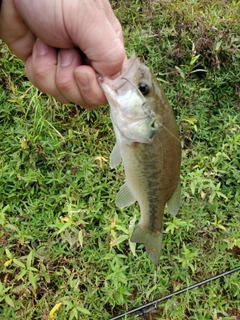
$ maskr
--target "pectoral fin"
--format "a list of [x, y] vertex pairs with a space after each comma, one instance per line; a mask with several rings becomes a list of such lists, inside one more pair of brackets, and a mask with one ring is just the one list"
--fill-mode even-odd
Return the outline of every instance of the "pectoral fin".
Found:
[[121, 160], [121, 156], [120, 151], [118, 144], [119, 143], [116, 143], [110, 155], [110, 168], [112, 169], [116, 167], [120, 164]]
[[127, 182], [125, 182], [120, 189], [116, 197], [116, 201], [115, 202], [117, 207], [119, 208], [123, 208], [129, 206], [135, 202], [137, 200], [134, 197], [127, 184]]
[[180, 182], [179, 180], [177, 187], [174, 192], [171, 198], [170, 199], [167, 203], [167, 205], [168, 209], [171, 214], [171, 215], [175, 216], [179, 210], [180, 206], [181, 188]]

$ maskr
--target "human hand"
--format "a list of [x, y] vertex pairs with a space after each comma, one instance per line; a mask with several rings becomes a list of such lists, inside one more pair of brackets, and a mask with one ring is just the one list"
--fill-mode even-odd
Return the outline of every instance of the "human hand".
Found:
[[96, 71], [105, 76], [113, 76], [120, 72], [126, 56], [123, 44], [123, 39], [121, 26], [114, 14], [108, 0], [50, 0], [40, 0], [36, 1], [28, 0], [2, 0], [0, 16], [0, 36], [14, 53], [21, 59], [25, 61], [25, 71], [30, 81], [40, 90], [53, 96], [62, 103], [74, 102], [90, 109], [107, 102], [105, 96], [97, 81]]

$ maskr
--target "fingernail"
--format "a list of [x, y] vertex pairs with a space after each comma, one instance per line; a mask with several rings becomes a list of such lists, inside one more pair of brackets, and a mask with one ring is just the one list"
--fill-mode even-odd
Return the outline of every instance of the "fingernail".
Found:
[[89, 82], [88, 76], [86, 74], [82, 72], [77, 72], [77, 80], [81, 90], [85, 91], [89, 90], [90, 87]]
[[75, 54], [74, 55], [75, 51], [72, 49], [63, 49], [61, 50], [60, 51], [60, 64], [62, 67], [66, 67], [71, 65], [73, 61]]
[[37, 39], [36, 44], [37, 53], [39, 56], [47, 54], [49, 51], [49, 46], [41, 40], [39, 39]]

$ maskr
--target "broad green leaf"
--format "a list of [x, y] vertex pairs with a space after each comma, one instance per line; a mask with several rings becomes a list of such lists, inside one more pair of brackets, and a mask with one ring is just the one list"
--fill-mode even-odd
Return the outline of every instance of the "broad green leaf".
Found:
[[10, 306], [14, 308], [15, 306], [13, 300], [9, 297], [11, 296], [7, 295], [5, 297], [4, 295], [5, 302]]
[[31, 267], [33, 259], [33, 251], [31, 250], [27, 257], [27, 261], [26, 264], [27, 268]]
[[20, 267], [25, 269], [25, 265], [20, 261], [16, 259], [13, 259], [14, 264], [18, 265]]
[[30, 270], [28, 274], [29, 280], [29, 281], [35, 290], [36, 290], [37, 286], [36, 279], [34, 276], [33, 272], [31, 271]]
[[91, 315], [90, 311], [87, 309], [81, 306], [79, 306], [78, 305], [77, 310], [86, 315]]
[[118, 245], [130, 237], [127, 235], [122, 235], [117, 238], [112, 242], [112, 246], [117, 246]]
[[175, 66], [175, 68], [179, 73], [183, 80], [184, 78], [185, 80], [185, 75], [183, 71], [177, 66]]
[[8, 248], [5, 248], [5, 250], [6, 254], [9, 259], [12, 259], [13, 257], [11, 253]]
[[81, 229], [78, 233], [78, 240], [80, 244], [81, 247], [83, 247], [83, 232]]

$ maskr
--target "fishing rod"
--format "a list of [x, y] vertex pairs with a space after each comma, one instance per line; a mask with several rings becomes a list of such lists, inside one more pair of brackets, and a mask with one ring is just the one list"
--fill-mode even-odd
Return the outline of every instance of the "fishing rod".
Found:
[[174, 292], [161, 298], [155, 300], [151, 302], [138, 307], [126, 312], [126, 313], [116, 316], [110, 319], [110, 320], [114, 320], [122, 318], [127, 315], [131, 315], [135, 314], [135, 316], [140, 317], [150, 313], [156, 310], [159, 303], [163, 301], [193, 289], [201, 286], [208, 283], [208, 282], [216, 280], [222, 277], [224, 277], [235, 272], [240, 271], [240, 266], [239, 266], [235, 268], [215, 276], [214, 276], [202, 281]]

